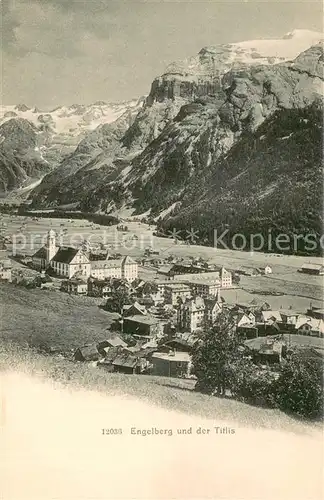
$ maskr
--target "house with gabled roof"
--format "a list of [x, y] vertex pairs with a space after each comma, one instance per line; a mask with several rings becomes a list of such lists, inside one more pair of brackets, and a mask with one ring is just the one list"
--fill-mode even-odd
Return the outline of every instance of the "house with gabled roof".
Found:
[[317, 319], [310, 317], [300, 315], [297, 319], [295, 326], [295, 330], [297, 334], [304, 335], [309, 335], [319, 337], [324, 337], [324, 321], [321, 319]]
[[12, 265], [10, 260], [9, 259], [5, 259], [0, 261], [0, 280], [11, 282], [12, 278]]
[[147, 311], [144, 305], [139, 304], [136, 300], [133, 304], [128, 305], [124, 305], [123, 310], [123, 316], [126, 317], [137, 315], [147, 315]]
[[308, 274], [317, 275], [324, 275], [324, 266], [322, 263], [316, 264], [309, 263], [304, 263], [299, 271], [300, 272]]
[[206, 320], [211, 324], [215, 323], [217, 316], [222, 312], [223, 308], [224, 301], [221, 296], [219, 288], [215, 297], [209, 297], [205, 298], [205, 302], [206, 308], [205, 310]]
[[80, 295], [87, 295], [88, 291], [88, 283], [86, 279], [79, 278], [77, 273], [73, 278], [66, 280], [62, 281], [60, 290], [71, 294]]
[[177, 310], [177, 323], [180, 330], [194, 332], [198, 330], [203, 326], [205, 319], [205, 311], [206, 307], [205, 302], [203, 298], [199, 296], [192, 299], [188, 299], [183, 303], [179, 303]]
[[48, 232], [46, 244], [41, 248], [32, 256], [33, 266], [40, 270], [51, 268], [60, 276], [71, 278], [77, 273], [82, 276], [88, 278], [90, 274], [91, 267], [90, 262], [86, 254], [82, 248], [77, 248], [66, 246], [57, 246], [56, 241], [56, 235], [55, 231], [51, 230]]
[[260, 318], [263, 323], [267, 323], [280, 322], [282, 321], [282, 318], [279, 310], [263, 310], [261, 311], [260, 312]]
[[123, 329], [124, 333], [133, 334], [131, 335], [142, 337], [142, 338], [147, 337], [149, 341], [153, 337], [163, 336], [164, 331], [164, 327], [165, 323], [151, 315], [147, 315], [137, 314], [138, 315], [129, 316], [125, 317], [123, 323]]

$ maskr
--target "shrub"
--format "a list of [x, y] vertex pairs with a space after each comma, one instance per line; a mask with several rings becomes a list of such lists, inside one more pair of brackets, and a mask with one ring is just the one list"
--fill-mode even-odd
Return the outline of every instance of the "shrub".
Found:
[[286, 364], [282, 369], [280, 376], [276, 383], [276, 389], [278, 405], [282, 410], [296, 414], [301, 417], [316, 418], [323, 415], [323, 371], [322, 362], [315, 359], [309, 359], [302, 357], [300, 353], [294, 353]]
[[276, 387], [275, 383], [278, 376], [277, 373], [269, 369], [261, 368], [253, 363], [250, 359], [242, 358], [231, 364], [230, 387], [232, 396], [241, 401], [248, 403], [262, 406], [275, 407], [276, 405]]
[[224, 395], [226, 390], [229, 386], [230, 371], [229, 366], [239, 354], [238, 349], [238, 340], [235, 334], [235, 325], [231, 317], [230, 313], [220, 313], [214, 326], [205, 332], [204, 337], [201, 342], [198, 342], [194, 350], [192, 360], [193, 364], [193, 368], [192, 372], [197, 378], [196, 390], [209, 394], [213, 394], [216, 392]]

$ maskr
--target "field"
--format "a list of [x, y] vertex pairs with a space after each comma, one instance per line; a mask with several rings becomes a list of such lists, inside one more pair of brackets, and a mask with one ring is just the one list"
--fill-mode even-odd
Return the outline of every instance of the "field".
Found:
[[[128, 226], [128, 232], [117, 231], [115, 226], [110, 227], [95, 225], [85, 220], [75, 220], [40, 218], [34, 220], [30, 217], [1, 215], [0, 226], [2, 234], [12, 238], [14, 244], [8, 245], [8, 251], [32, 255], [45, 241], [47, 231], [51, 228], [58, 232], [60, 244], [71, 245], [78, 245], [86, 239], [95, 245], [100, 243], [113, 254], [117, 252], [123, 255], [130, 255], [135, 258], [143, 257], [145, 248], [151, 247], [159, 253], [159, 257], [166, 257], [170, 255], [186, 258], [200, 256], [212, 263], [232, 269], [242, 266], [254, 268], [268, 264], [273, 268], [273, 274], [266, 277], [241, 277], [241, 289], [235, 292], [235, 297], [242, 301], [255, 299], [267, 301], [273, 308], [286, 308], [291, 307], [303, 312], [308, 308], [311, 301], [314, 306], [321, 306], [323, 298], [323, 278], [319, 276], [311, 276], [300, 274], [298, 270], [304, 262], [321, 263], [322, 259], [318, 257], [287, 256], [257, 252], [253, 253], [193, 245], [175, 244], [174, 239], [162, 238], [153, 236], [154, 228], [142, 223], [130, 221], [122, 223]], [[156, 275], [156, 269], [140, 268], [140, 277], [144, 279], [154, 279]], [[281, 296], [274, 296], [273, 292], [281, 293]], [[224, 295], [234, 296], [234, 291]]]
[[60, 351], [68, 352], [86, 343], [106, 339], [107, 331], [117, 315], [103, 311], [95, 304], [95, 299], [73, 296], [57, 291], [48, 291], [36, 289], [30, 290], [15, 285], [0, 283], [0, 290], [0, 339], [13, 341], [23, 345], [39, 346], [56, 348]]

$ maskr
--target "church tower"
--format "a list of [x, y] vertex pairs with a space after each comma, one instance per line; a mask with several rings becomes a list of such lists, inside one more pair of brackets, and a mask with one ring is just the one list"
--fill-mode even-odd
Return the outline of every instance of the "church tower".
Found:
[[57, 251], [56, 242], [56, 235], [55, 231], [51, 229], [48, 233], [47, 237], [46, 248], [46, 260], [48, 264], [50, 262], [55, 255]]

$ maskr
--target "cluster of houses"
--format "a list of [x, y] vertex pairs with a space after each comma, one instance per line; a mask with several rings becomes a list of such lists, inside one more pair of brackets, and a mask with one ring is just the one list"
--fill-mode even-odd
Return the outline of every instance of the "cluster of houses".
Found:
[[[305, 315], [283, 310], [273, 311], [267, 303], [261, 304], [254, 302], [247, 304], [226, 304], [219, 295], [212, 299], [213, 307], [208, 305], [209, 299], [197, 297], [176, 306], [177, 313], [174, 322], [167, 318], [154, 313], [153, 308], [148, 309], [138, 302], [125, 306], [122, 315], [122, 334], [113, 334], [109, 339], [99, 343], [84, 346], [75, 352], [74, 359], [78, 361], [95, 361], [97, 366], [112, 372], [119, 372], [131, 374], [148, 374], [172, 377], [194, 378], [191, 373], [192, 361], [192, 352], [199, 339], [199, 333], [206, 324], [212, 325], [217, 315], [226, 308], [233, 312], [238, 330], [247, 351], [258, 364], [271, 364], [280, 363], [286, 357], [290, 347], [287, 334], [324, 336], [324, 309], [311, 307]], [[323, 349], [304, 346], [303, 352], [308, 350], [310, 356], [323, 361]], [[194, 329], [190, 328], [194, 324]]]
[[[215, 297], [205, 297], [197, 296], [181, 299], [176, 304], [161, 302], [158, 306], [149, 302], [145, 306], [146, 293], [131, 304], [124, 306], [119, 320], [121, 333], [98, 345], [92, 344], [77, 350], [74, 358], [79, 361], [95, 361], [97, 365], [110, 371], [178, 377], [191, 377], [191, 359], [192, 351], [204, 328], [213, 324], [220, 313], [225, 310], [231, 311], [236, 323], [237, 330], [247, 350], [257, 363], [264, 364], [281, 363], [287, 354], [288, 344], [287, 338], [291, 334], [324, 338], [324, 310], [316, 307], [310, 307], [305, 314], [297, 313], [291, 310], [272, 310], [269, 304], [252, 301], [248, 303], [226, 303], [219, 290]], [[319, 350], [314, 349], [311, 354], [318, 358], [322, 358]], [[155, 295], [161, 294], [157, 289]]]
[[304, 314], [291, 309], [285, 310], [286, 309], [272, 310], [267, 303], [261, 309], [250, 304], [242, 304], [240, 305], [243, 315], [238, 326], [238, 331], [240, 335], [247, 339], [258, 338], [256, 337], [280, 334], [291, 334], [324, 338], [324, 310], [316, 307], [310, 307]]
[[[247, 303], [237, 298], [228, 300], [227, 294], [236, 293], [237, 285], [233, 280], [233, 273], [226, 268], [208, 264], [201, 259], [189, 262], [169, 260], [168, 267], [156, 256], [157, 252], [146, 251], [144, 258], [157, 268], [157, 278], [149, 282], [138, 278], [138, 263], [129, 256], [111, 256], [107, 253], [95, 254], [88, 249], [57, 245], [56, 233], [50, 229], [45, 245], [32, 256], [32, 267], [42, 273], [53, 274], [59, 278], [61, 290], [70, 293], [98, 297], [113, 301], [117, 285], [126, 288], [130, 303], [121, 307], [118, 323], [119, 335], [110, 335], [110, 339], [81, 347], [73, 355], [76, 361], [94, 361], [101, 367], [111, 371], [120, 371], [126, 373], [148, 373], [164, 376], [190, 377], [191, 353], [200, 333], [207, 327], [213, 325], [221, 312], [230, 310], [235, 318], [237, 331], [241, 338], [260, 360], [280, 362], [284, 354], [285, 342], [279, 339], [292, 334], [320, 338], [324, 338], [324, 309], [312, 306], [304, 313], [283, 309], [273, 310], [268, 303], [254, 300]], [[10, 261], [0, 261], [0, 280], [12, 281]], [[306, 264], [299, 271], [312, 274], [322, 274], [322, 266]], [[256, 269], [257, 274], [272, 274], [271, 266]], [[249, 274], [248, 270], [240, 267], [235, 274]]]
[[77, 349], [74, 354], [75, 361], [82, 361], [95, 362], [97, 366], [111, 372], [118, 372], [128, 374], [149, 374], [170, 377], [177, 377], [186, 378], [191, 377], [190, 371], [192, 366], [191, 359], [191, 352], [196, 339], [190, 339], [186, 340], [178, 338], [168, 340], [158, 343], [152, 340], [149, 342], [140, 342], [133, 346], [129, 346], [119, 335], [114, 335], [108, 339], [100, 342], [87, 345]]

